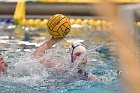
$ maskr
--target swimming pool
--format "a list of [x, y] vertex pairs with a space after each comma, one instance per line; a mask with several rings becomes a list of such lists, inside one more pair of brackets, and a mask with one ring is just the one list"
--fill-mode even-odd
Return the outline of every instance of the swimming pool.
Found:
[[[4, 56], [8, 63], [9, 67], [8, 71], [6, 75], [0, 77], [0, 89], [1, 93], [87, 93], [119, 93], [121, 92], [120, 87], [120, 82], [119, 84], [120, 77], [118, 69], [118, 63], [119, 61], [115, 53], [115, 48], [113, 42], [108, 38], [109, 34], [108, 32], [95, 29], [95, 27], [88, 25], [80, 25], [76, 24], [72, 25], [72, 29], [71, 31], [64, 41], [63, 41], [58, 44], [56, 44], [55, 48], [50, 49], [48, 54], [46, 52], [46, 56], [53, 58], [57, 61], [64, 64], [68, 62], [70, 57], [69, 52], [68, 54], [67, 49], [70, 45], [70, 43], [68, 43], [72, 41], [83, 42], [89, 51], [85, 54], [88, 55], [88, 60], [89, 62], [85, 69], [99, 76], [103, 76], [102, 81], [90, 81], [92, 82], [81, 80], [75, 80], [69, 75], [74, 73], [66, 73], [62, 75], [58, 75], [55, 73], [49, 73], [53, 70], [51, 69], [47, 69], [47, 71], [43, 69], [42, 70], [42, 65], [41, 65], [36, 62], [38, 61], [33, 59], [29, 56], [31, 52], [41, 44], [45, 40], [50, 38], [50, 36], [47, 31], [46, 32], [43, 28], [23, 27], [19, 27], [12, 24], [5, 24], [1, 22], [0, 31], [0, 50]], [[14, 68], [14, 64], [18, 65], [18, 73]]]

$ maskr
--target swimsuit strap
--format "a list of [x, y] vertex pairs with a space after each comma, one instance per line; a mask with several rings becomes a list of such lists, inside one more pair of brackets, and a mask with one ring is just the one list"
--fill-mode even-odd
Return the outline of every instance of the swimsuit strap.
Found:
[[84, 70], [84, 75], [83, 80], [88, 80], [88, 73], [85, 71]]

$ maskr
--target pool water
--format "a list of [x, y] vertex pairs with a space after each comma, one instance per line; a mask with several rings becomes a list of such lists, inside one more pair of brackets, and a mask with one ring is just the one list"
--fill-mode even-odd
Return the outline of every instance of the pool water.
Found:
[[[53, 60], [60, 63], [61, 67], [63, 67], [69, 71], [63, 74], [55, 73], [52, 69], [44, 68], [44, 66], [38, 62], [38, 60], [31, 57], [30, 54], [40, 45], [51, 37], [48, 33], [44, 28], [38, 28], [25, 26], [25, 27], [16, 26], [12, 24], [8, 24], [0, 23], [1, 24], [0, 29], [0, 51], [4, 56], [9, 66], [7, 74], [0, 77], [0, 89], [1, 93], [121, 93], [119, 79], [120, 81], [120, 72], [118, 67], [118, 63], [119, 61], [116, 55], [115, 50], [114, 43], [108, 38], [109, 34], [107, 31], [95, 30], [93, 26], [87, 25], [76, 25], [78, 24], [72, 25], [71, 31], [65, 40], [57, 44], [51, 49], [46, 52], [45, 56], [46, 56], [51, 59], [53, 58]], [[74, 77], [76, 77], [75, 73], [75, 69], [67, 69], [67, 64], [68, 66], [70, 60], [70, 56], [68, 48], [70, 47], [70, 42], [72, 42], [73, 41], [80, 42], [84, 43], [87, 49], [87, 53], [83, 54], [88, 56], [88, 63], [86, 67], [85, 68], [86, 70], [93, 73], [102, 78], [101, 80], [87, 81], [81, 80], [77, 78]]]

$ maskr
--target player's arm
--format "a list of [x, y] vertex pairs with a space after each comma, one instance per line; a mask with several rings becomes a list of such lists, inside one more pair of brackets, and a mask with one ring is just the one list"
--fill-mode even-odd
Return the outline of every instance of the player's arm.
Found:
[[91, 80], [89, 81], [94, 80], [98, 80], [98, 76], [91, 73], [88, 73], [88, 80]]
[[94, 81], [95, 80], [99, 82], [104, 82], [104, 79], [108, 78], [105, 76], [98, 76], [94, 74], [90, 73], [88, 75], [88, 80], [90, 81]]
[[52, 38], [44, 43], [33, 52], [34, 57], [42, 57], [44, 55], [45, 51], [46, 51], [50, 48], [56, 43], [64, 39], [65, 38], [56, 38], [52, 37]]

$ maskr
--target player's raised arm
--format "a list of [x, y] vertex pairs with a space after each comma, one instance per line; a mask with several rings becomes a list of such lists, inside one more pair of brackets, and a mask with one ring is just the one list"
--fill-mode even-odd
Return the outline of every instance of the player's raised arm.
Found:
[[48, 30], [47, 28], [48, 32], [52, 35], [52, 38], [44, 43], [33, 52], [33, 55], [36, 57], [42, 57], [42, 56], [45, 52], [47, 50], [50, 48], [56, 43], [64, 39], [65, 37], [70, 31], [71, 26], [70, 23], [69, 19], [64, 15], [60, 14], [55, 14], [57, 15], [54, 15], [51, 17], [50, 18], [48, 21], [47, 26]]
[[45, 51], [46, 51], [51, 48], [54, 44], [64, 39], [65, 38], [56, 38], [52, 37], [52, 38], [44, 43], [33, 52], [33, 55], [36, 57], [42, 57], [44, 55]]

